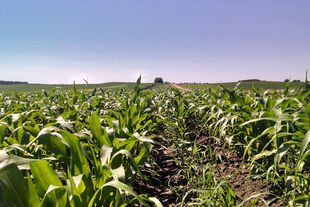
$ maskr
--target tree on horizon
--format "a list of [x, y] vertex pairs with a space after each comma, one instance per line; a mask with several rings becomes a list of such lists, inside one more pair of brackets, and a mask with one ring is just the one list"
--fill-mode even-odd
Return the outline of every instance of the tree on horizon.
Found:
[[160, 77], [156, 77], [154, 81], [154, 83], [163, 83], [163, 79]]

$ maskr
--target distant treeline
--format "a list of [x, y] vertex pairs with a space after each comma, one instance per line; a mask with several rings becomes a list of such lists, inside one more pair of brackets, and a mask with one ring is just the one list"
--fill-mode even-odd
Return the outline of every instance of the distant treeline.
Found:
[[6, 81], [0, 80], [0, 84], [4, 85], [15, 84], [28, 84], [28, 82], [16, 81]]

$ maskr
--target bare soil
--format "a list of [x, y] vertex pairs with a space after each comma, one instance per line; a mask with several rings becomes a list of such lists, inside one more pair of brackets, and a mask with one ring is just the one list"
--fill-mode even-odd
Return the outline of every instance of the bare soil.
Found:
[[[257, 194], [270, 192], [270, 190], [266, 184], [263, 179], [256, 179], [251, 176], [249, 169], [249, 163], [243, 163], [241, 158], [237, 154], [236, 152], [233, 152], [227, 149], [222, 149], [221, 143], [218, 142], [214, 139], [207, 137], [201, 137], [196, 143], [202, 147], [208, 147], [211, 145], [211, 149], [219, 149], [215, 153], [221, 158], [214, 165], [214, 175], [217, 180], [225, 178], [230, 184], [236, 196], [239, 204], [245, 199]], [[284, 206], [281, 201], [278, 200], [270, 204], [270, 206], [275, 207]], [[258, 197], [263, 199], [267, 201], [271, 199], [271, 195], [265, 194]], [[260, 199], [255, 206], [266, 206]], [[212, 160], [206, 159], [205, 162], [211, 161]], [[250, 203], [246, 203], [245, 206], [246, 206]]]
[[184, 88], [178, 85], [174, 84], [170, 84], [171, 86], [172, 87], [178, 89], [182, 91], [191, 91], [191, 89]]
[[134, 189], [137, 193], [146, 195], [150, 197], [155, 197], [160, 200], [163, 205], [169, 207], [174, 207], [177, 201], [178, 197], [176, 193], [172, 191], [171, 186], [187, 185], [187, 181], [184, 177], [180, 177], [176, 180], [177, 179], [171, 179], [180, 169], [176, 163], [173, 158], [174, 154], [170, 148], [160, 147], [154, 150], [155, 153], [151, 157], [155, 162], [155, 166], [151, 167], [145, 167], [142, 172], [145, 176], [145, 178], [136, 180], [134, 184]]
[[[179, 155], [172, 148], [166, 145], [167, 146], [155, 146], [154, 152], [151, 157], [155, 164], [151, 167], [146, 167], [141, 171], [146, 177], [135, 180], [133, 185], [136, 192], [150, 197], [155, 197], [159, 199], [165, 207], [175, 207], [181, 201], [181, 199], [177, 192], [186, 192], [190, 189], [188, 181], [182, 174], [176, 176], [180, 170], [180, 168], [175, 161], [175, 158]], [[270, 190], [262, 180], [252, 178], [248, 169], [248, 163], [243, 163], [240, 157], [235, 153], [229, 150], [222, 149], [221, 143], [217, 143], [214, 139], [207, 137], [202, 137], [197, 140], [197, 144], [201, 149], [211, 147], [213, 149], [218, 149], [214, 152], [221, 158], [215, 162], [208, 157], [204, 158], [204, 164], [212, 163], [214, 171], [214, 176], [216, 180], [220, 180], [224, 178], [229, 182], [236, 195], [238, 203], [251, 196], [257, 194], [267, 192]], [[269, 205], [273, 207], [284, 206], [279, 200]], [[259, 197], [267, 200], [272, 199], [266, 194]], [[255, 206], [264, 206], [263, 202], [259, 200]], [[172, 189], [179, 189], [179, 191], [175, 191]], [[243, 206], [246, 206], [250, 203], [247, 203]], [[189, 200], [190, 196], [186, 198]]]

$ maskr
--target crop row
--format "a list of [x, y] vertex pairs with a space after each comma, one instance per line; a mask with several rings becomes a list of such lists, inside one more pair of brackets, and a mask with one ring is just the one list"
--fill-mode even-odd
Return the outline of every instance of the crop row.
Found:
[[[62, 91], [57, 88], [43, 92], [1, 93], [0, 99], [0, 203], [4, 206], [124, 206], [128, 205], [161, 206], [161, 198], [137, 193], [133, 190], [133, 184], [138, 177], [145, 178], [145, 166], [150, 166], [153, 149], [165, 143], [176, 152], [175, 161], [180, 170], [175, 175], [183, 175], [187, 181], [187, 187], [170, 187], [178, 196], [178, 205], [225, 206], [240, 206], [247, 202], [254, 206], [259, 199], [268, 206], [279, 199], [285, 205], [295, 206], [299, 205], [304, 206], [309, 205], [310, 193], [309, 184], [310, 148], [310, 91], [306, 81], [305, 85], [295, 90], [269, 91], [262, 93], [254, 88], [249, 91], [219, 87], [215, 89], [182, 92], [176, 89], [159, 91], [141, 91], [139, 78], [134, 90], [108, 90], [98, 89], [78, 91], [74, 86], [71, 91]], [[207, 136], [222, 143], [222, 148], [228, 149], [237, 153], [241, 161], [249, 167], [255, 179], [263, 179], [270, 190], [268, 200], [260, 195], [254, 195], [242, 201], [238, 200], [233, 190], [225, 178], [219, 180], [215, 179], [212, 164], [203, 162], [204, 158], [209, 157], [218, 161], [221, 157], [209, 146], [199, 146], [196, 141], [200, 136]]]

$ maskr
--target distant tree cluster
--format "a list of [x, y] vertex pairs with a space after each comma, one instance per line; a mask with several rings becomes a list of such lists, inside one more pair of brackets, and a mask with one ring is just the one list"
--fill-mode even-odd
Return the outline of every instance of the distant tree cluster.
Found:
[[15, 84], [28, 84], [28, 82], [16, 81], [6, 81], [0, 80], [0, 84], [4, 85]]
[[154, 83], [163, 83], [163, 79], [160, 77], [156, 77], [154, 81]]
[[285, 79], [284, 82], [301, 82], [301, 80], [298, 80], [298, 79], [290, 81], [289, 79]]

